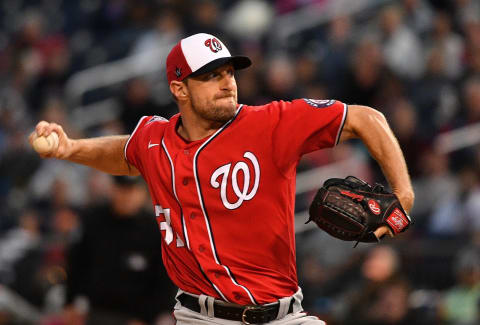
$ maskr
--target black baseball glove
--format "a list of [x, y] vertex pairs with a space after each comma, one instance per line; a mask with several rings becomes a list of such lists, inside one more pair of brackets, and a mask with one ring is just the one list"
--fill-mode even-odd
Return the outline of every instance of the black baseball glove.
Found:
[[383, 225], [388, 226], [394, 235], [405, 231], [411, 223], [411, 219], [404, 210], [395, 194], [388, 191], [380, 184], [373, 186], [353, 176], [349, 176], [344, 179], [338, 178], [327, 179], [317, 193], [309, 209], [310, 218], [307, 222], [314, 221], [322, 229], [334, 237], [347, 241], [368, 242], [377, 242], [378, 240], [374, 233], [377, 228]]

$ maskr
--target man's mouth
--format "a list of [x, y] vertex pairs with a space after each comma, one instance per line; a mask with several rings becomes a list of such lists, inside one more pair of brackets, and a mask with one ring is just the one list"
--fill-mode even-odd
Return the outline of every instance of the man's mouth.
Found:
[[232, 98], [235, 96], [233, 95], [223, 95], [225, 96], [221, 96], [217, 97], [217, 99]]

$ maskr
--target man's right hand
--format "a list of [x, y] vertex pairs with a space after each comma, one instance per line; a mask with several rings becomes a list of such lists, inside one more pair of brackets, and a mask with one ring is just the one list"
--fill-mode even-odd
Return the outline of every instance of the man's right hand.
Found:
[[141, 174], [134, 166], [128, 164], [125, 158], [124, 152], [125, 146], [129, 138], [129, 135], [106, 136], [80, 139], [70, 139], [61, 126], [55, 123], [51, 123], [44, 121], [40, 121], [36, 126], [35, 131], [30, 134], [29, 139], [30, 144], [33, 146], [33, 142], [36, 136], [47, 136], [52, 132], [56, 132], [59, 139], [59, 144], [57, 148], [47, 154], [39, 155], [43, 158], [54, 158], [66, 160], [79, 164], [91, 167], [110, 174], [117, 175], [128, 175], [133, 176]]
[[35, 130], [30, 134], [29, 138], [29, 142], [32, 147], [33, 145], [33, 140], [37, 137], [43, 136], [47, 137], [49, 135], [53, 132], [56, 132], [59, 138], [59, 144], [57, 148], [46, 154], [38, 154], [43, 158], [47, 158], [68, 159], [72, 152], [73, 144], [74, 140], [68, 138], [67, 134], [63, 130], [62, 126], [55, 123], [50, 123], [45, 121], [41, 121], [36, 125]]

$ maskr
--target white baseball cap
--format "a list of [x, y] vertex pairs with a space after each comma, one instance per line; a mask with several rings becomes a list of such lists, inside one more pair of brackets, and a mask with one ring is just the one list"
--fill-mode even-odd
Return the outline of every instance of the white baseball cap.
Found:
[[227, 48], [219, 39], [212, 35], [204, 33], [198, 33], [183, 39], [173, 47], [168, 56], [166, 62], [167, 77], [169, 85], [173, 80], [182, 81], [187, 77], [199, 75], [213, 70], [227, 63], [232, 62], [234, 69], [243, 69], [251, 66], [251, 60], [245, 56], [232, 56]]

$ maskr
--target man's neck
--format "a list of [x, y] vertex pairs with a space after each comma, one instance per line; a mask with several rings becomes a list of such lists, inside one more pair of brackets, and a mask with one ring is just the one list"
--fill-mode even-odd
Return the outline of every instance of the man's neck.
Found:
[[177, 133], [181, 136], [186, 140], [191, 141], [195, 141], [203, 139], [211, 135], [217, 131], [223, 124], [219, 122], [214, 122], [205, 120], [198, 117], [194, 115], [187, 115], [181, 114], [178, 126]]

